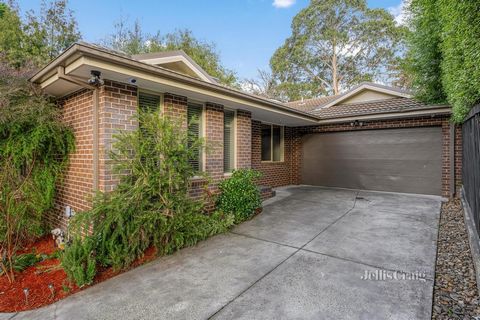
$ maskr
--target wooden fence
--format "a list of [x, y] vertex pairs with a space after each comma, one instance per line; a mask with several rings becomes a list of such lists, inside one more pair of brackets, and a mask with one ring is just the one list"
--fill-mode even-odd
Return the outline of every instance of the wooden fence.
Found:
[[477, 233], [480, 233], [480, 104], [471, 110], [462, 127], [463, 152], [462, 163], [462, 177], [466, 200], [471, 208]]

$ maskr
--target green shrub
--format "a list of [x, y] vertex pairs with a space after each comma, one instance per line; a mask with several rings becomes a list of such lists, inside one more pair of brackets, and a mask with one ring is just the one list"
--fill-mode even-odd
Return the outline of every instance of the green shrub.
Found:
[[199, 241], [203, 240], [211, 236], [228, 231], [228, 230], [234, 223], [234, 218], [233, 214], [225, 214], [219, 211], [215, 211], [212, 215], [198, 214], [181, 215], [173, 219], [170, 232], [166, 234], [170, 240], [165, 242], [166, 245], [162, 246], [163, 250], [162, 254], [166, 254], [171, 253], [181, 248], [195, 245]]
[[233, 214], [235, 218], [235, 223], [240, 223], [250, 218], [261, 205], [261, 195], [255, 182], [261, 177], [260, 173], [251, 169], [241, 169], [233, 172], [232, 176], [228, 179], [223, 180], [219, 185], [220, 192], [221, 192], [217, 202], [217, 206], [220, 211]]
[[18, 249], [42, 235], [44, 231], [44, 215], [53, 205], [55, 189], [64, 169], [68, 163], [68, 155], [74, 148], [74, 137], [72, 131], [61, 121], [59, 109], [45, 97], [37, 93], [33, 87], [15, 73], [7, 68], [0, 70], [0, 203], [0, 257], [0, 268], [10, 281], [14, 281], [13, 259], [16, 255]]
[[93, 230], [92, 237], [96, 238], [96, 259], [100, 264], [118, 269], [126, 268], [142, 255], [148, 247], [154, 246], [159, 254], [167, 254], [186, 246], [190, 246], [203, 239], [214, 234], [225, 231], [232, 225], [233, 217], [229, 214], [224, 215], [217, 213], [210, 215], [203, 214], [204, 203], [191, 198], [189, 194], [192, 179], [196, 174], [189, 162], [200, 149], [204, 148], [203, 139], [193, 140], [182, 127], [182, 123], [174, 121], [159, 113], [140, 112], [139, 119], [141, 130], [134, 132], [125, 132], [117, 136], [112, 155], [116, 171], [122, 173], [120, 182], [112, 193], [98, 195], [91, 210], [76, 215], [72, 221], [70, 233], [78, 234], [86, 230]]
[[96, 273], [96, 262], [94, 250], [95, 248], [95, 243], [94, 239], [90, 237], [86, 237], [83, 239], [79, 237], [75, 237], [71, 243], [67, 245], [63, 254], [61, 257], [61, 264], [71, 282], [72, 280], [80, 287], [91, 284]]

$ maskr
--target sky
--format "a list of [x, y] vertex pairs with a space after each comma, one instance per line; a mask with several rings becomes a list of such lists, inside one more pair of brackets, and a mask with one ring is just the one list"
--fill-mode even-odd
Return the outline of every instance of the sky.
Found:
[[[159, 0], [155, 1], [101, 0], [69, 0], [69, 6], [74, 12], [84, 41], [98, 43], [113, 32], [115, 22], [124, 16], [131, 24], [138, 18], [145, 32], [154, 34], [158, 31], [164, 34], [179, 29], [190, 29], [197, 38], [215, 43], [220, 54], [221, 61], [225, 67], [236, 72], [240, 79], [249, 79], [256, 78], [258, 69], [268, 70], [269, 61], [276, 49], [282, 45], [291, 32], [290, 27], [292, 19], [299, 11], [308, 5], [309, 0]], [[369, 7], [376, 8], [386, 8], [396, 16], [400, 14], [402, 0], [367, 0]], [[18, 0], [19, 5], [22, 12], [32, 9], [38, 11], [40, 1], [28, 0]]]

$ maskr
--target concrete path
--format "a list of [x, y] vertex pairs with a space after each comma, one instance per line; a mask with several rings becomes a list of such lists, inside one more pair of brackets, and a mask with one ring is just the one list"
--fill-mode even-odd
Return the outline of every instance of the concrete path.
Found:
[[430, 319], [436, 251], [436, 244], [441, 198], [435, 197], [298, 186], [279, 189], [276, 197], [266, 202], [263, 213], [226, 234], [217, 236], [170, 256], [164, 257], [71, 296], [49, 307], [17, 314], [0, 314], [1, 319], [261, 319]]

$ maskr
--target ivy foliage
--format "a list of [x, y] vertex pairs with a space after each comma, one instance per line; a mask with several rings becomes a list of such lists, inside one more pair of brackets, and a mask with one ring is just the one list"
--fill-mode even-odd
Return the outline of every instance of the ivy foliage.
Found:
[[218, 210], [227, 213], [233, 214], [235, 218], [235, 223], [240, 223], [252, 217], [255, 212], [255, 210], [261, 207], [261, 198], [259, 190], [257, 187], [256, 182], [261, 176], [260, 172], [250, 169], [241, 169], [233, 172], [230, 178], [222, 181], [219, 185], [220, 193], [217, 203]]
[[436, 103], [447, 102], [453, 106], [453, 121], [462, 122], [472, 106], [480, 101], [480, 41], [480, 3], [476, 1], [422, 0], [412, 0], [409, 9], [411, 17], [409, 21], [411, 32], [409, 40], [408, 64], [406, 70], [411, 76], [418, 98], [428, 103]]
[[[180, 123], [157, 112], [140, 112], [138, 119], [141, 128], [134, 132], [123, 132], [118, 135], [111, 155], [116, 174], [120, 175], [120, 182], [112, 192], [99, 194], [95, 199], [93, 207], [90, 211], [77, 214], [71, 224], [70, 233], [77, 234], [86, 233], [89, 229], [94, 243], [95, 258], [102, 266], [111, 266], [115, 269], [127, 268], [151, 246], [154, 246], [159, 254], [167, 254], [218, 233], [226, 231], [233, 223], [233, 216], [219, 212], [209, 215], [203, 212], [204, 201], [194, 200], [189, 195], [192, 179], [196, 174], [189, 162], [200, 149], [204, 148], [204, 141], [189, 136]], [[66, 271], [78, 263], [73, 259], [64, 258], [62, 262]], [[73, 250], [67, 246], [66, 251]]]
[[[74, 136], [71, 130], [60, 120], [58, 108], [42, 95], [37, 92], [25, 79], [20, 77], [17, 71], [10, 70], [3, 65], [0, 75], [0, 168], [0, 235], [0, 255], [10, 261], [22, 245], [43, 234], [44, 228], [43, 216], [53, 205], [56, 184], [68, 162], [68, 155], [74, 148]], [[13, 281], [13, 269], [9, 274]], [[5, 265], [2, 263], [2, 268], [6, 274]], [[9, 266], [13, 265], [11, 260]]]

